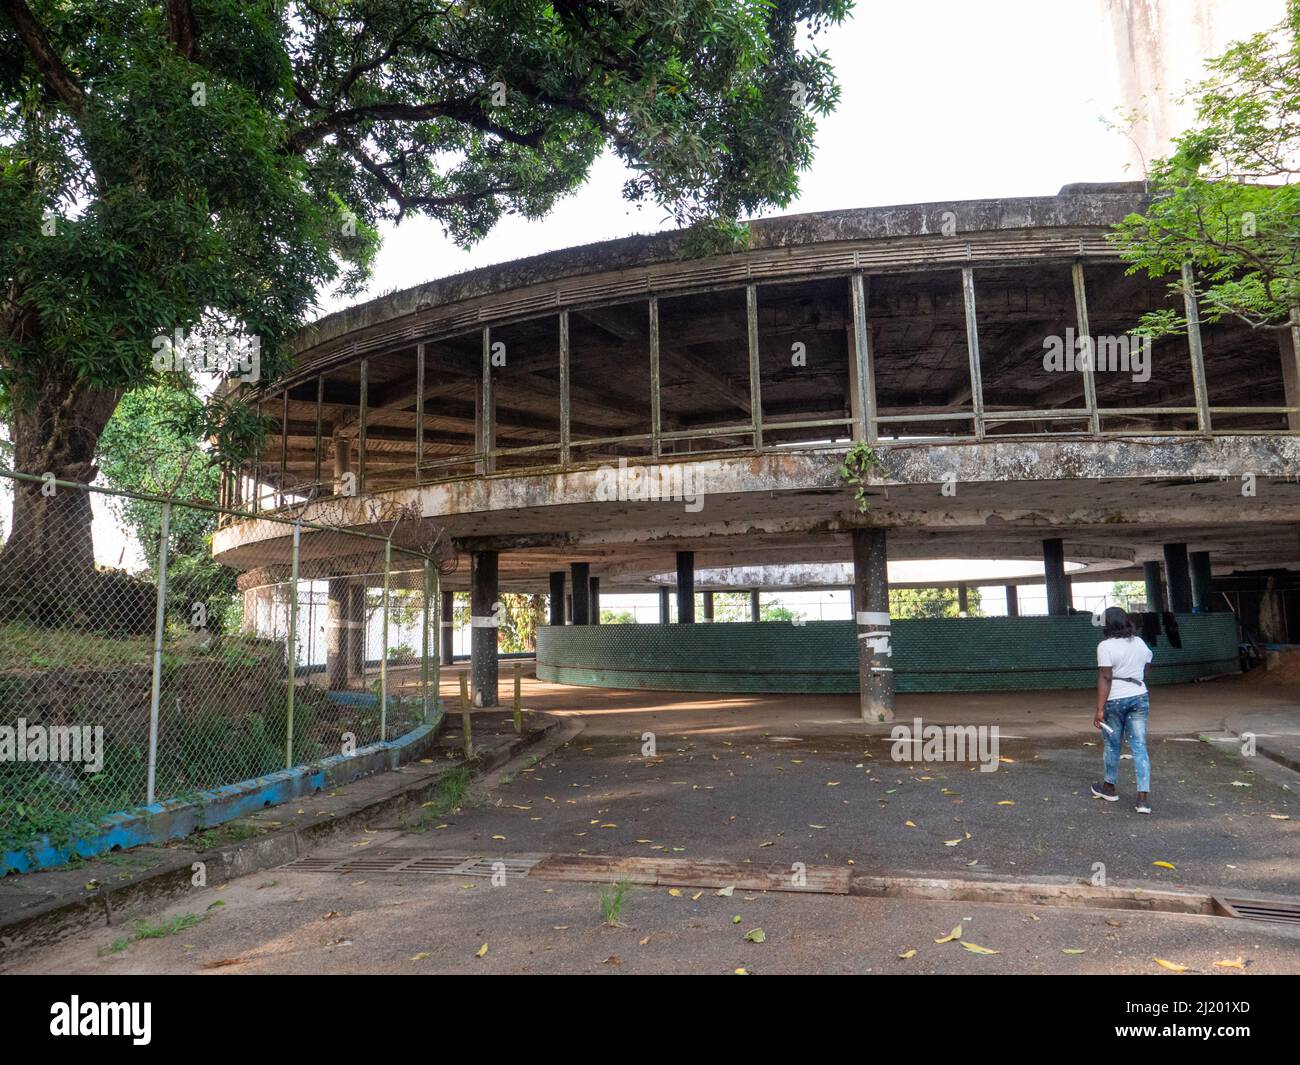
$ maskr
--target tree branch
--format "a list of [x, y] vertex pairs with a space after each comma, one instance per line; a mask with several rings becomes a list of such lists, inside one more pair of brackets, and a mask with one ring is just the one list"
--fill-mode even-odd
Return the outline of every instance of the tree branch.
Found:
[[80, 115], [85, 103], [85, 93], [50, 42], [24, 0], [0, 0], [0, 10], [4, 11], [12, 22], [20, 39], [33, 59], [47, 86], [56, 98], [66, 105], [73, 114]]

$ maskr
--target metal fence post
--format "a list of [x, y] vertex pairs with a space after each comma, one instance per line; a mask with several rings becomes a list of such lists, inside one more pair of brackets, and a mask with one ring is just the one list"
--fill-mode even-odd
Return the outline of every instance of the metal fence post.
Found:
[[521, 687], [521, 676], [522, 666], [520, 662], [515, 662], [513, 668], [513, 678], [514, 682], [513, 703], [514, 728], [518, 736], [522, 734]]
[[432, 590], [431, 585], [431, 566], [429, 560], [424, 559], [424, 585], [422, 619], [421, 679], [422, 695], [422, 716], [426, 723], [431, 720], [430, 707], [430, 678], [429, 674], [430, 660], [430, 619]]
[[386, 719], [388, 686], [389, 606], [389, 596], [392, 546], [391, 539], [385, 542], [385, 555], [382, 598], [382, 625], [380, 675], [380, 742], [386, 741]]
[[286, 653], [287, 675], [286, 708], [286, 769], [294, 766], [294, 710], [297, 648], [298, 590], [300, 567], [301, 523], [295, 522], [292, 535], [288, 625]]
[[471, 758], [473, 750], [469, 698], [469, 683], [468, 672], [461, 672], [460, 677], [460, 694], [464, 757], [467, 761]]
[[171, 502], [164, 502], [161, 506], [155, 622], [152, 670], [146, 804], [153, 804], [155, 797], [163, 639], [164, 635], [171, 513]]

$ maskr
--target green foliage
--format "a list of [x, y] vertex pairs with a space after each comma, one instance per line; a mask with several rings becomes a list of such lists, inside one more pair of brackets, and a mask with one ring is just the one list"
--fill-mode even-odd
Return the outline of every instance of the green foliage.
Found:
[[636, 621], [635, 615], [629, 611], [601, 610], [600, 624], [634, 624]]
[[[129, 391], [157, 383], [151, 340], [195, 328], [261, 340], [262, 383], [276, 378], [287, 366], [287, 342], [327, 283], [355, 293], [364, 284], [377, 247], [379, 222], [418, 212], [434, 219], [463, 247], [479, 241], [505, 213], [536, 219], [581, 185], [600, 152], [610, 148], [633, 172], [623, 191], [631, 203], [656, 205], [716, 243], [743, 240], [736, 218], [791, 201], [812, 155], [816, 116], [831, 112], [840, 97], [828, 57], [811, 43], [821, 29], [848, 16], [850, 0], [645, 0], [613, 5], [524, 0], [425, 7], [398, 0], [307, 3], [302, 0], [200, 0], [176, 6], [180, 24], [164, 17], [163, 5], [135, 0], [28, 0], [35, 31], [22, 34], [9, 16], [0, 14], [0, 263], [7, 296], [0, 315], [0, 412], [15, 404], [56, 422], [75, 411], [86, 390]], [[203, 431], [231, 459], [251, 454], [260, 429], [250, 393], [240, 389], [202, 405]]]
[[1146, 587], [1143, 581], [1116, 581], [1111, 585], [1110, 598], [1128, 610], [1130, 603], [1146, 602]]
[[[1181, 265], [1193, 265], [1201, 316], [1210, 323], [1232, 318], [1261, 329], [1285, 327], [1300, 301], [1300, 190], [1300, 163], [1300, 0], [1288, 0], [1286, 19], [1276, 27], [1235, 44], [1207, 64], [1211, 76], [1194, 87], [1189, 96], [1195, 106], [1196, 124], [1175, 140], [1175, 152], [1151, 165], [1149, 183], [1153, 200], [1145, 212], [1128, 216], [1113, 235], [1132, 273], [1145, 270], [1152, 278], [1174, 276], [1170, 291], [1182, 295]], [[1144, 314], [1137, 335], [1159, 336], [1184, 332], [1187, 322], [1177, 310], [1165, 309]]]
[[883, 461], [872, 446], [863, 441], [857, 441], [850, 447], [837, 471], [841, 480], [854, 487], [854, 496], [858, 509], [862, 513], [867, 513], [871, 507], [865, 488], [877, 476], [885, 473], [886, 469]]
[[[917, 589], [899, 588], [889, 590], [889, 611], [892, 618], [935, 618], [959, 616], [959, 600], [956, 588], [925, 588]], [[981, 600], [979, 589], [974, 587], [968, 587], [968, 611], [971, 616], [979, 616]]]

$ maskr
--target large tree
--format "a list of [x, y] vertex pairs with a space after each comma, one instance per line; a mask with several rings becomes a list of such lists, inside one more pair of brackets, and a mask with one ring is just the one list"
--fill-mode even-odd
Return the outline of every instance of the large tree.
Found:
[[[123, 394], [156, 383], [153, 338], [198, 329], [261, 339], [261, 388], [285, 368], [285, 342], [328, 282], [358, 291], [374, 252], [378, 223], [416, 213], [435, 218], [457, 244], [472, 245], [506, 212], [538, 217], [582, 183], [598, 154], [609, 148], [631, 168], [625, 197], [661, 207], [703, 236], [737, 237], [734, 219], [790, 200], [811, 157], [816, 115], [834, 107], [838, 93], [827, 57], [810, 42], [818, 30], [847, 16], [850, 0], [630, 0], [608, 3], [489, 0], [472, 4], [399, 0], [0, 0], [0, 415], [11, 425], [16, 469], [85, 484], [95, 478], [99, 437]], [[0, 569], [56, 591], [93, 581], [89, 507], [82, 493], [19, 485]], [[234, 455], [258, 429], [247, 408], [230, 399], [209, 411], [206, 432]]]
[[[1148, 180], [1152, 201], [1146, 210], [1126, 218], [1115, 236], [1133, 270], [1171, 279], [1174, 293], [1183, 293], [1183, 264], [1190, 264], [1201, 316], [1208, 321], [1234, 320], [1268, 332], [1300, 326], [1300, 114], [1300, 0], [1287, 0], [1285, 19], [1278, 25], [1234, 45], [1207, 63], [1209, 76], [1188, 91], [1196, 119], [1192, 127], [1174, 139], [1173, 152], [1151, 164]], [[1185, 331], [1187, 323], [1178, 310], [1164, 309], [1146, 314], [1139, 332], [1160, 335]]]

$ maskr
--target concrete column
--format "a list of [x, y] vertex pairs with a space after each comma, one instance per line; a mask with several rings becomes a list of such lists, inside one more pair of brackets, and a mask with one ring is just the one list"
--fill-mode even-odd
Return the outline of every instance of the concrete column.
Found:
[[483, 707], [498, 706], [498, 631], [495, 607], [498, 601], [498, 553], [494, 551], [481, 551], [471, 553], [470, 581], [471, 585], [471, 663], [470, 688], [473, 705]]
[[577, 625], [590, 625], [590, 563], [582, 563], [571, 563], [572, 599], [572, 624]]
[[660, 624], [668, 624], [670, 620], [670, 596], [669, 589], [665, 587], [659, 589], [659, 602]]
[[354, 633], [359, 620], [355, 615], [356, 599], [352, 589], [353, 580], [346, 578], [333, 578], [328, 581], [328, 617], [326, 635], [326, 676], [329, 690], [343, 690], [347, 688], [350, 671], [350, 651], [356, 640]]
[[1198, 612], [1212, 612], [1215, 608], [1212, 587], [1212, 571], [1209, 551], [1198, 551], [1189, 553], [1190, 575], [1194, 610]]
[[967, 616], [969, 613], [969, 602], [968, 587], [964, 582], [958, 584], [958, 607], [960, 616]]
[[341, 494], [343, 489], [342, 480], [351, 470], [351, 441], [347, 438], [339, 436], [334, 436], [333, 441], [334, 494]]
[[1163, 546], [1169, 603], [1169, 609], [1176, 613], [1191, 613], [1193, 602], [1187, 546], [1183, 543], [1170, 543]]
[[444, 665], [452, 664], [454, 656], [454, 591], [443, 591], [441, 595], [441, 652], [440, 663]]
[[600, 624], [600, 581], [599, 577], [591, 577], [589, 585], [590, 599], [591, 624]]
[[573, 625], [573, 602], [572, 593], [568, 592], [565, 598], [565, 624]]
[[885, 529], [855, 529], [852, 534], [856, 610], [855, 614], [858, 643], [860, 697], [861, 716], [864, 721], [893, 721], [894, 686], [887, 578], [887, 537]]
[[676, 589], [678, 623], [695, 623], [694, 590], [694, 553], [689, 551], [677, 551], [676, 556], [677, 584]]
[[1070, 605], [1070, 594], [1065, 572], [1063, 539], [1058, 538], [1043, 540], [1044, 565], [1048, 615], [1065, 615], [1069, 613]]
[[711, 591], [705, 591], [701, 593], [702, 597], [702, 610], [703, 620], [707, 622], [714, 622], [714, 593]]
[[346, 652], [348, 674], [350, 678], [363, 678], [365, 671], [366, 629], [366, 587], [364, 578], [358, 578], [351, 582], [348, 589], [346, 610], [348, 622], [345, 628]]
[[1012, 617], [1019, 616], [1018, 595], [1018, 589], [1014, 584], [1005, 586], [1007, 616]]
[[549, 576], [550, 588], [549, 621], [552, 626], [563, 626], [565, 622], [565, 596], [566, 574], [562, 571], [552, 571]]
[[1143, 563], [1147, 611], [1158, 613], [1165, 611], [1165, 597], [1160, 565], [1159, 561], [1148, 561]]
[[750, 608], [751, 622], [758, 623], [761, 619], [761, 592], [757, 589], [750, 590]]

